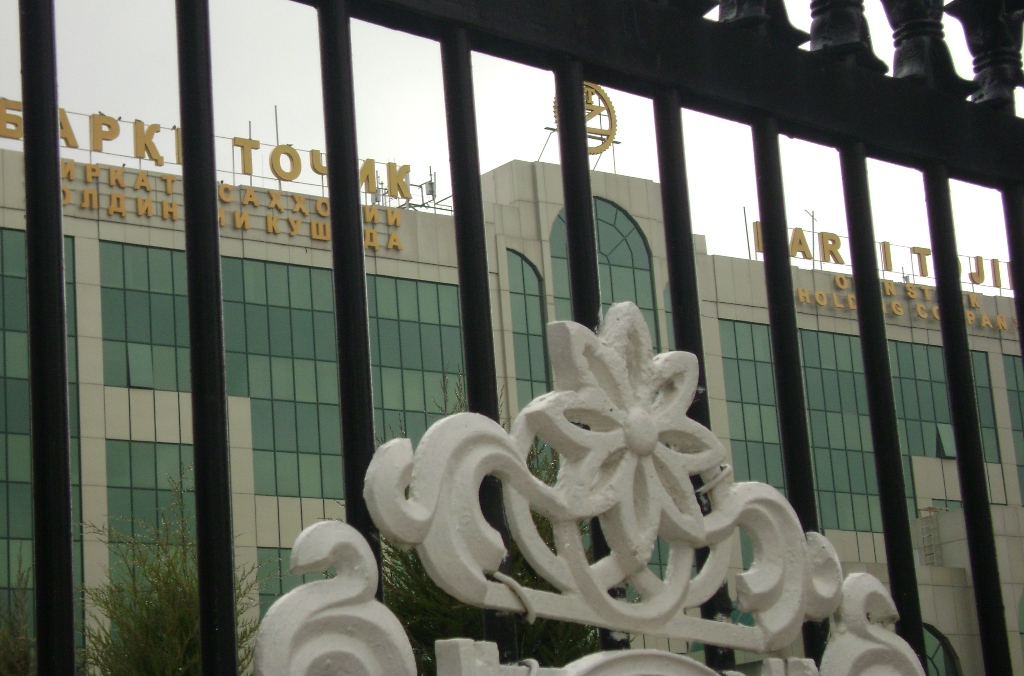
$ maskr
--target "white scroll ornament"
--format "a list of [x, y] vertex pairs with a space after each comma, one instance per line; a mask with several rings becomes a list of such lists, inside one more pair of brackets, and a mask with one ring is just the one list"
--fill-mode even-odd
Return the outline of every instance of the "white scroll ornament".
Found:
[[411, 646], [400, 622], [389, 610], [374, 598], [378, 583], [378, 568], [370, 547], [356, 529], [341, 522], [325, 521], [306, 528], [295, 541], [291, 555], [291, 573], [299, 575], [335, 569], [336, 577], [307, 583], [296, 588], [274, 603], [263, 619], [257, 638], [254, 662], [255, 674], [269, 676], [415, 676], [417, 672]]
[[[671, 351], [654, 357], [648, 326], [637, 306], [625, 302], [611, 307], [598, 334], [570, 321], [547, 325], [556, 390], [535, 399], [519, 414], [510, 434], [485, 416], [460, 413], [437, 422], [426, 432], [414, 454], [410, 440], [400, 438], [380, 447], [369, 468], [364, 492], [371, 514], [384, 535], [399, 545], [415, 546], [429, 575], [440, 587], [463, 602], [477, 606], [594, 625], [634, 633], [648, 633], [758, 652], [773, 651], [794, 641], [805, 619], [823, 619], [838, 608], [841, 578], [838, 556], [823, 536], [803, 533], [792, 507], [776, 489], [759, 483], [732, 483], [723, 447], [712, 432], [686, 416], [697, 386], [698, 362], [692, 354]], [[498, 533], [483, 518], [477, 497], [482, 480], [489, 474], [501, 480], [510, 532], [532, 567], [558, 591], [523, 588], [496, 572], [506, 552]], [[753, 615], [755, 627], [716, 622], [685, 614], [711, 597], [726, 579], [736, 529], [745, 530], [754, 546], [752, 568], [735, 579], [739, 610]], [[560, 468], [554, 487], [533, 477], [526, 461], [536, 439], [557, 452]], [[598, 517], [612, 554], [590, 565], [578, 524]], [[670, 555], [663, 580], [647, 568], [659, 536], [667, 543]], [[690, 480], [701, 475], [714, 511], [702, 516]], [[534, 522], [534, 513], [552, 522], [554, 548], [544, 542]], [[628, 584], [641, 597], [635, 603], [612, 597], [609, 589]], [[692, 577], [694, 551], [710, 546], [710, 557], [699, 574]]]
[[[642, 314], [632, 304], [613, 305], [598, 336], [568, 321], [548, 325], [557, 390], [535, 400], [520, 413], [510, 434], [482, 415], [460, 414], [443, 419], [427, 430], [415, 454], [408, 439], [395, 440], [380, 448], [366, 476], [365, 497], [376, 524], [392, 542], [415, 546], [430, 577], [453, 596], [472, 605], [638, 633], [656, 634], [765, 654], [794, 641], [805, 618], [822, 619], [839, 610], [820, 670], [820, 676], [925, 676], [910, 647], [891, 630], [897, 618], [892, 600], [877, 579], [859, 573], [841, 583], [838, 557], [828, 540], [813, 532], [805, 536], [789, 503], [772, 486], [732, 482], [719, 439], [686, 415], [696, 389], [698, 365], [693, 355], [675, 351], [652, 358], [651, 341]], [[321, 676], [340, 674], [412, 676], [416, 670], [409, 642], [398, 619], [373, 598], [379, 575], [368, 544], [351, 528], [335, 521], [309, 526], [294, 543], [291, 569], [296, 575], [336, 568], [336, 578], [304, 584], [277, 601], [266, 615], [257, 638], [255, 669], [258, 675]], [[593, 654], [561, 668], [541, 668], [533, 661], [501, 666], [494, 644], [453, 639], [435, 644], [440, 676], [712, 676], [714, 672], [686, 656], [647, 650]], [[534, 569], [556, 588], [555, 592], [524, 587], [497, 572], [506, 551], [499, 536], [484, 520], [478, 501], [479, 486], [488, 474], [502, 481], [506, 512], [513, 537]], [[753, 615], [755, 627], [703, 620], [684, 613], [708, 599], [725, 581], [735, 530], [744, 529], [754, 546], [752, 568], [734, 578], [738, 609]], [[559, 455], [560, 470], [554, 487], [533, 477], [526, 460], [537, 438]], [[578, 523], [598, 517], [613, 552], [593, 566], [588, 562]], [[764, 660], [761, 676], [819, 676], [812, 660]], [[658, 537], [668, 543], [669, 560], [663, 581], [647, 568]], [[690, 479], [700, 475], [713, 509], [708, 516], [701, 515]], [[609, 588], [629, 583], [641, 599], [632, 603], [611, 597]], [[539, 535], [533, 514], [549, 519], [555, 534], [552, 548]], [[707, 546], [711, 552], [700, 574], [692, 575], [694, 549]]]

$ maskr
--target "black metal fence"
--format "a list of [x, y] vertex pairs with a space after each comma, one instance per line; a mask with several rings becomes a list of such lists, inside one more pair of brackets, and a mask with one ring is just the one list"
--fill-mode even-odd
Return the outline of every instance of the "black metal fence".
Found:
[[[789, 26], [781, 1], [721, 0], [719, 22], [702, 18], [716, 4], [709, 0], [301, 0], [318, 10], [332, 213], [333, 256], [348, 521], [374, 542], [374, 526], [361, 499], [363, 474], [375, 450], [349, 27], [352, 17], [441, 41], [453, 185], [469, 408], [496, 419], [498, 406], [492, 334], [473, 329], [490, 314], [470, 56], [472, 50], [551, 70], [555, 74], [574, 319], [594, 329], [600, 320], [599, 283], [581, 90], [584, 78], [654, 99], [676, 345], [703, 357], [698, 302], [680, 114], [682, 106], [751, 125], [753, 135], [776, 383], [788, 494], [806, 530], [818, 529], [798, 344], [779, 152], [779, 133], [835, 147], [840, 153], [854, 272], [858, 281], [859, 318], [891, 588], [901, 617], [898, 632], [923, 656], [922, 628], [881, 296], [875, 255], [866, 162], [871, 157], [919, 169], [924, 179], [936, 270], [938, 300], [953, 423], [984, 662], [987, 674], [1010, 674], [1010, 657], [971, 368], [949, 192], [950, 177], [1002, 190], [1013, 279], [1024, 280], [1024, 123], [1013, 115], [1013, 89], [1022, 83], [1020, 49], [1022, 11], [1010, 0], [957, 0], [947, 9], [964, 23], [977, 74], [973, 85], [956, 77], [942, 34], [941, 6], [921, 0], [883, 0], [896, 42], [895, 77], [884, 76], [872, 51], [858, 0], [813, 0], [811, 36]], [[20, 0], [24, 109], [38, 653], [40, 673], [73, 673], [74, 633], [67, 373], [53, 0]], [[190, 319], [203, 668], [210, 675], [236, 671], [231, 523], [208, 10], [207, 0], [176, 0]], [[499, 643], [504, 661], [515, 658], [516, 646], [509, 623], [491, 614], [486, 635]], [[504, 533], [499, 486], [487, 483], [480, 495], [486, 517]], [[805, 650], [820, 659], [828, 625], [805, 626]], [[707, 400], [697, 400], [690, 414], [708, 424]], [[1024, 294], [1017, 294], [1017, 317], [1024, 317]], [[724, 650], [709, 661], [729, 662]], [[797, 49], [809, 36], [811, 51]]]

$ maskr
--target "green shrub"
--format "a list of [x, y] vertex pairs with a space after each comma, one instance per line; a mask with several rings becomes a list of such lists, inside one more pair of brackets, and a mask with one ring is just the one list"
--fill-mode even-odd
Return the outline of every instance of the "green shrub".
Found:
[[[155, 526], [138, 517], [125, 521], [126, 528], [88, 527], [110, 547], [112, 563], [108, 582], [100, 587], [85, 589], [85, 596], [90, 618], [85, 631], [84, 661], [87, 668], [111, 676], [179, 674], [201, 674], [200, 657], [199, 602], [194, 518], [186, 507], [185, 494], [180, 483], [172, 483], [171, 502], [159, 512]], [[258, 584], [257, 570], [247, 566], [237, 572], [235, 586], [239, 671], [243, 673], [251, 668], [258, 621], [242, 617], [257, 604], [251, 599]]]

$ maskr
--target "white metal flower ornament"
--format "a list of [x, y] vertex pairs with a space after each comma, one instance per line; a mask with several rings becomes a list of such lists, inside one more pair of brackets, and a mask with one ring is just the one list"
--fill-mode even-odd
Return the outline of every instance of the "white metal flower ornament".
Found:
[[[521, 412], [509, 433], [484, 416], [458, 413], [434, 424], [414, 452], [408, 439], [393, 440], [379, 449], [366, 475], [365, 496], [372, 516], [386, 538], [416, 548], [429, 574], [442, 588], [465, 603], [514, 612], [701, 641], [729, 633], [729, 643], [754, 652], [775, 649], [791, 643], [806, 617], [824, 618], [838, 607], [841, 576], [837, 557], [826, 539], [813, 535], [806, 538], [790, 505], [773, 487], [731, 483], [724, 449], [712, 432], [686, 416], [697, 385], [698, 363], [693, 355], [674, 351], [654, 357], [647, 325], [637, 306], [626, 302], [611, 307], [598, 335], [572, 322], [555, 322], [547, 326], [556, 390], [534, 400]], [[557, 592], [523, 588], [496, 572], [506, 552], [499, 535], [485, 522], [476, 498], [484, 476], [495, 475], [503, 484], [506, 513], [513, 537], [532, 566]], [[726, 625], [686, 615], [685, 610], [705, 602], [725, 581], [735, 529], [746, 529], [755, 546], [753, 567], [736, 578], [740, 609], [754, 615], [755, 626]], [[536, 439], [557, 452], [561, 466], [554, 487], [532, 476], [526, 458]], [[599, 517], [612, 554], [590, 565], [578, 523]], [[658, 536], [669, 545], [669, 561], [663, 580], [647, 568]], [[702, 517], [690, 480], [703, 475], [714, 512]], [[549, 520], [554, 529], [554, 550], [540, 536], [533, 515]], [[608, 590], [628, 583], [641, 597], [634, 603], [612, 597]], [[694, 550], [708, 546], [712, 553], [699, 575], [692, 577]]]
[[[380, 447], [366, 474], [364, 496], [375, 523], [391, 542], [414, 547], [432, 580], [458, 600], [481, 607], [588, 624], [633, 633], [647, 633], [762, 653], [790, 645], [806, 619], [823, 619], [839, 610], [835, 634], [822, 665], [821, 676], [852, 676], [871, 673], [922, 676], [908, 646], [887, 628], [895, 609], [880, 583], [869, 576], [851, 576], [843, 585], [838, 557], [828, 540], [816, 533], [804, 534], [792, 507], [777, 490], [761, 483], [733, 483], [722, 445], [711, 431], [686, 416], [696, 389], [699, 364], [692, 354], [672, 352], [655, 356], [643, 314], [632, 304], [613, 305], [597, 335], [571, 321], [548, 324], [548, 336], [557, 388], [521, 410], [510, 432], [483, 416], [463, 413], [447, 417], [430, 427], [415, 451], [409, 439], [397, 439]], [[300, 534], [291, 557], [295, 573], [338, 567], [338, 579], [304, 585], [277, 601], [265, 619], [257, 641], [257, 674], [411, 674], [410, 645], [395, 617], [371, 598], [377, 575], [367, 545], [345, 525], [316, 524]], [[696, 676], [714, 673], [688, 657], [653, 651], [595, 654], [559, 669], [499, 664], [494, 644], [455, 640], [436, 643], [439, 673], [449, 676], [622, 676], [651, 675]], [[556, 590], [526, 588], [497, 570], [507, 552], [500, 536], [483, 518], [478, 499], [481, 484], [488, 474], [501, 480], [509, 531], [533, 569]], [[754, 627], [707, 620], [686, 613], [711, 597], [726, 581], [736, 530], [745, 530], [754, 547], [753, 564], [733, 580], [739, 610], [753, 615]], [[559, 474], [553, 486], [532, 475], [527, 458], [539, 440], [559, 456]], [[579, 523], [598, 518], [612, 554], [590, 564]], [[819, 672], [809, 659], [766, 660], [762, 675], [815, 676]], [[662, 579], [647, 568], [659, 537], [667, 543], [670, 557]], [[713, 511], [702, 515], [690, 480], [700, 475]], [[628, 583], [640, 598], [630, 601], [616, 598], [608, 590]], [[711, 552], [700, 572], [693, 574], [694, 550], [705, 547]], [[555, 541], [547, 543], [537, 528], [538, 515], [551, 523]]]

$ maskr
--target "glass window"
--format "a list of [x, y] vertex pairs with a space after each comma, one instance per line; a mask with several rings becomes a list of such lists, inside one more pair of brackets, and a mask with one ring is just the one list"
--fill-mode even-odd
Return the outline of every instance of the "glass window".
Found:
[[100, 241], [100, 264], [101, 286], [111, 288], [124, 288], [123, 245], [115, 243]]
[[308, 268], [297, 266], [288, 266], [290, 306], [293, 308], [309, 310], [312, 306], [311, 286], [309, 272]]
[[144, 344], [131, 343], [127, 344], [129, 387], [146, 388], [153, 388], [153, 365], [152, 346]]
[[266, 263], [266, 272], [267, 303], [272, 306], [287, 307], [289, 303], [288, 274], [288, 269], [286, 265], [271, 263]]

